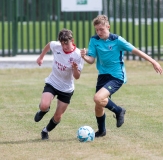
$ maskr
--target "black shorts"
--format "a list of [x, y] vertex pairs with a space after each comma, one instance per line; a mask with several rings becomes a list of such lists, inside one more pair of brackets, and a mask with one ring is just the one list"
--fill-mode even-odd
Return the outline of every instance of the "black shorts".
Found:
[[103, 87], [107, 89], [110, 93], [110, 95], [111, 95], [117, 91], [123, 84], [123, 81], [114, 77], [109, 74], [102, 74], [98, 76], [96, 88], [96, 92], [98, 91]]
[[68, 93], [62, 92], [56, 89], [52, 86], [51, 85], [46, 83], [44, 87], [43, 93], [46, 92], [48, 92], [54, 95], [55, 97], [57, 94], [57, 99], [65, 103], [68, 103], [69, 104], [74, 91], [70, 93]]

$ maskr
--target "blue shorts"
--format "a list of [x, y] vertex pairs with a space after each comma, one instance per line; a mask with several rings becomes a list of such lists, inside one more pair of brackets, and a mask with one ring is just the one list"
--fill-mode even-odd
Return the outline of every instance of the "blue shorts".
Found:
[[123, 81], [114, 77], [109, 74], [102, 74], [98, 76], [96, 88], [96, 92], [97, 92], [103, 87], [107, 89], [110, 93], [110, 95], [111, 95], [117, 91], [123, 84]]
[[74, 91], [70, 93], [68, 93], [62, 92], [56, 89], [52, 86], [51, 85], [46, 83], [44, 88], [43, 93], [46, 92], [48, 92], [54, 95], [55, 97], [57, 94], [57, 99], [58, 99], [63, 102], [69, 104]]

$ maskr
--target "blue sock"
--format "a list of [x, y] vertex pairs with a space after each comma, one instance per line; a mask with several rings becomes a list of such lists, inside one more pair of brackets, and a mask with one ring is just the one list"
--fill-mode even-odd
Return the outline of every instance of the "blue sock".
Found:
[[111, 99], [109, 99], [108, 104], [104, 107], [107, 108], [116, 114], [120, 114], [120, 113], [122, 110], [122, 108], [118, 106], [113, 102], [112, 103]]
[[100, 130], [97, 130], [101, 133], [105, 131], [106, 130], [105, 127], [105, 117], [106, 117], [104, 112], [104, 115], [100, 117], [98, 117], [96, 116], [97, 123], [98, 125], [98, 129]]

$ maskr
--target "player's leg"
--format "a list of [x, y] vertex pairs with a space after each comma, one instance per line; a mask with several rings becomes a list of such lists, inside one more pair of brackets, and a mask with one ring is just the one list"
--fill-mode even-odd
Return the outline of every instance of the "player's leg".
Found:
[[61, 120], [62, 116], [66, 110], [70, 102], [71, 96], [73, 95], [73, 91], [72, 93], [65, 93], [58, 91], [58, 96], [57, 107], [53, 117], [50, 120], [47, 126], [43, 128], [42, 132], [41, 133], [42, 139], [45, 140], [43, 139], [47, 139], [49, 138], [48, 133], [49, 132], [53, 130], [59, 123]]
[[49, 111], [51, 102], [54, 97], [51, 93], [47, 92], [45, 92], [42, 94], [41, 101], [39, 107], [40, 110], [37, 112], [34, 118], [35, 122], [39, 122], [48, 111]]
[[[108, 99], [105, 99], [107, 103], [104, 107], [109, 109], [111, 111], [115, 113], [116, 117], [115, 117], [117, 122], [116, 125], [117, 127], [121, 127], [121, 126], [124, 122], [124, 116], [126, 111], [125, 109], [121, 107], [116, 105], [110, 98], [106, 98]], [[120, 80], [115, 78], [111, 77], [109, 82], [104, 85], [101, 92], [104, 92], [105, 89], [106, 93], [108, 90], [109, 95], [110, 95], [114, 94], [118, 89], [119, 91], [119, 88], [123, 85], [123, 81]]]
[[95, 107], [95, 114], [97, 122], [98, 127], [98, 131], [95, 133], [95, 137], [101, 137], [106, 135], [105, 120], [106, 114], [105, 116], [104, 107], [107, 103], [107, 101], [109, 94], [107, 90], [104, 90], [104, 92], [103, 92], [103, 88], [101, 89], [96, 93], [94, 97]]
[[105, 117], [104, 108], [107, 108], [116, 114], [117, 123], [117, 127], [120, 127], [124, 122], [124, 118], [125, 110], [115, 104], [112, 100], [107, 97], [109, 97], [114, 93], [122, 86], [123, 82], [120, 80], [114, 78], [109, 75], [101, 75], [98, 77], [98, 81], [96, 87], [96, 93], [94, 97], [94, 100], [96, 104], [95, 108], [95, 112], [98, 126], [98, 130], [95, 135], [97, 137], [104, 136], [106, 135], [105, 122]]
[[43, 129], [41, 133], [42, 139], [45, 140], [43, 139], [47, 139], [49, 138], [48, 133], [49, 132], [53, 130], [59, 123], [61, 120], [63, 114], [66, 110], [68, 106], [68, 104], [63, 102], [59, 100], [58, 99], [57, 106], [57, 107], [53, 117], [51, 118], [47, 126], [44, 128]]
[[39, 109], [40, 109], [36, 114], [34, 118], [35, 122], [39, 122], [48, 111], [49, 111], [51, 102], [53, 100], [55, 93], [54, 94], [54, 89], [51, 85], [47, 84], [46, 84], [43, 91], [40, 103], [39, 105]]

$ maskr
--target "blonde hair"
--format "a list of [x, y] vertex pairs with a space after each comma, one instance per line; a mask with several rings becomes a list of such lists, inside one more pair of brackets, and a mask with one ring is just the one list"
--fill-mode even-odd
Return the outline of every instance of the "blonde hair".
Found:
[[97, 17], [93, 19], [93, 25], [95, 26], [99, 24], [105, 25], [109, 25], [108, 17], [105, 15], [98, 15]]

